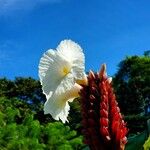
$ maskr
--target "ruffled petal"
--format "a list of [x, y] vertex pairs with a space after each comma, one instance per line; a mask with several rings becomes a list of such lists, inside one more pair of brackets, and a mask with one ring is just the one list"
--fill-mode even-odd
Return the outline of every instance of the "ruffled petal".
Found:
[[65, 57], [72, 65], [72, 72], [73, 74], [76, 79], [82, 79], [84, 77], [85, 65], [85, 59], [83, 51], [81, 47], [76, 43], [70, 40], [66, 40], [62, 41], [58, 46], [57, 49], [58, 53], [59, 53]]
[[79, 92], [82, 87], [80, 85], [76, 84], [74, 84], [70, 90], [66, 90], [65, 92], [62, 92], [60, 88], [56, 90], [46, 102], [44, 105], [44, 113], [46, 114], [50, 113], [55, 120], [59, 120], [60, 119], [64, 124], [67, 120], [68, 123], [67, 117], [69, 113], [70, 108], [68, 102], [68, 101], [71, 102], [73, 101], [73, 99], [79, 96]]
[[70, 107], [68, 103], [68, 102], [61, 100], [64, 98], [60, 96], [56, 96], [55, 94], [53, 95], [48, 99], [44, 105], [44, 113], [47, 114], [51, 114], [51, 116], [56, 120], [60, 120], [58, 119], [62, 120], [63, 124], [64, 123], [67, 121], [68, 123], [67, 117], [69, 113]]
[[[61, 55], [57, 53], [57, 51], [52, 50], [48, 50], [43, 56], [40, 61], [39, 66], [39, 75], [42, 86], [43, 92], [46, 96], [51, 95], [51, 92], [55, 91], [58, 86], [60, 85], [63, 80], [63, 78], [67, 78], [66, 77], [66, 72], [64, 72], [64, 69], [68, 69], [67, 71], [71, 68], [71, 64], [62, 57], [61, 56]], [[65, 79], [65, 80], [66, 81], [68, 79]]]
[[73, 75], [73, 74], [70, 73], [66, 75], [60, 83], [58, 87], [57, 88], [56, 93], [59, 94], [64, 93], [69, 90], [74, 86], [75, 82]]
[[49, 69], [49, 65], [53, 64], [53, 60], [54, 62], [53, 57], [56, 57], [56, 51], [55, 51], [51, 49], [49, 50], [43, 54], [42, 58], [40, 59], [39, 68], [39, 76], [41, 81], [42, 81], [46, 74], [48, 69]]

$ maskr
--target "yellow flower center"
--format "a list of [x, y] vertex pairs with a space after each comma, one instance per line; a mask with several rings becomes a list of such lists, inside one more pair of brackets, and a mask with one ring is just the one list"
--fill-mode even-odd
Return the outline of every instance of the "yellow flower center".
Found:
[[63, 74], [66, 75], [70, 72], [70, 68], [65, 66], [63, 68]]

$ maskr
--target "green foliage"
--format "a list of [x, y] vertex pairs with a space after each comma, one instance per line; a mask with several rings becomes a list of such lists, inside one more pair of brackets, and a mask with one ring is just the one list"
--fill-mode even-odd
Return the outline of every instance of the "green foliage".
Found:
[[68, 150], [81, 149], [83, 146], [82, 141], [82, 137], [77, 135], [76, 131], [70, 129], [70, 127], [63, 124], [59, 122], [57, 122], [42, 124], [34, 117], [35, 113], [28, 108], [26, 103], [17, 99], [8, 99], [4, 97], [0, 97], [0, 108], [1, 106], [0, 113], [0, 149], [3, 150], [36, 150], [34, 149], [43, 150], [61, 150], [63, 149]]
[[149, 137], [145, 142], [143, 146], [144, 148], [144, 150], [149, 150], [150, 148], [150, 135]]
[[1, 97], [4, 96], [8, 98], [16, 97], [24, 101], [29, 104], [31, 105], [29, 106], [33, 108], [32, 109], [37, 111], [38, 110], [42, 107], [43, 102], [45, 101], [45, 97], [42, 92], [40, 83], [39, 81], [32, 78], [31, 77], [27, 78], [17, 77], [14, 81], [8, 80], [5, 78], [0, 79], [0, 95]]
[[133, 56], [131, 57], [126, 57], [119, 65], [119, 69], [114, 78], [114, 85], [121, 110], [122, 111], [124, 115], [134, 114], [138, 114], [144, 112], [144, 107], [146, 100], [150, 101], [150, 76], [150, 57], [148, 56], [140, 56], [142, 57], [137, 56]]
[[147, 128], [146, 122], [149, 117], [150, 116], [143, 116], [146, 112], [147, 105], [150, 101], [150, 62], [149, 51], [147, 51], [144, 56], [135, 56], [127, 57], [123, 60], [120, 62], [118, 70], [114, 77], [113, 82], [118, 101], [121, 111], [125, 116], [125, 120], [127, 123], [129, 130], [129, 135], [136, 134], [143, 131]]
[[145, 131], [139, 134], [128, 138], [128, 143], [126, 145], [125, 150], [143, 150], [143, 145], [145, 141], [147, 138], [147, 134]]
[[81, 133], [81, 123], [80, 125], [81, 119], [81, 110], [80, 105], [81, 107], [80, 103], [80, 99], [78, 98], [76, 98], [73, 102], [68, 105], [70, 105], [70, 109], [68, 118], [69, 122], [71, 122], [71, 124], [69, 123], [68, 125], [72, 128], [70, 129], [75, 129], [77, 131]]
[[5, 79], [7, 78], [4, 78], [0, 79], [0, 97], [8, 95], [7, 96], [9, 95], [11, 98], [13, 96], [14, 86], [15, 86], [13, 81], [9, 80]]
[[[65, 149], [66, 147], [66, 150], [81, 149], [82, 145], [82, 140], [81, 135], [79, 138], [77, 135], [76, 131], [71, 131], [69, 126], [65, 126], [65, 128], [63, 124], [59, 122], [54, 122], [56, 123], [50, 123], [46, 126], [47, 127], [43, 129], [43, 134], [44, 132], [47, 140], [44, 141], [47, 143], [45, 143], [49, 149], [56, 150], [54, 149]], [[66, 136], [61, 136], [64, 135]], [[64, 148], [63, 147], [64, 145]]]
[[136, 115], [127, 115], [129, 116], [125, 116], [125, 118], [124, 118], [127, 123], [127, 125], [129, 129], [129, 133], [136, 134], [140, 132], [143, 132], [146, 128], [147, 130], [147, 122], [146, 122], [150, 117], [150, 116]]
[[144, 52], [144, 56], [150, 57], [150, 50], [148, 50]]

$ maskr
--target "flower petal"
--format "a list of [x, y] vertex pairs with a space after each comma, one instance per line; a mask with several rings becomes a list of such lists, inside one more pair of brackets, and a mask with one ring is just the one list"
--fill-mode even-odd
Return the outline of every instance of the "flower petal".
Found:
[[56, 93], [61, 94], [61, 93], [65, 93], [66, 91], [71, 89], [73, 86], [75, 82], [74, 79], [73, 75], [70, 73], [66, 75], [63, 79], [63, 81], [62, 79], [59, 85], [56, 90]]
[[48, 114], [51, 114], [54, 119], [57, 120], [61, 119], [64, 124], [67, 120], [68, 123], [67, 117], [69, 113], [70, 107], [68, 103], [69, 102], [63, 101], [63, 97], [59, 96], [56, 96], [55, 94], [53, 95], [48, 99], [44, 105], [44, 113], [46, 114], [50, 113]]
[[70, 40], [65, 40], [63, 41], [58, 45], [57, 49], [58, 53], [59, 53], [65, 57], [68, 61], [72, 63], [72, 73], [73, 73], [75, 78], [78, 79], [82, 79], [84, 77], [85, 65], [85, 59], [84, 54], [81, 47], [76, 43]]
[[64, 124], [66, 120], [67, 122], [68, 120], [67, 121], [67, 117], [69, 113], [70, 108], [68, 103], [69, 102], [67, 101], [72, 102], [74, 98], [79, 96], [78, 92], [79, 92], [82, 87], [80, 85], [76, 84], [74, 84], [70, 90], [65, 90], [67, 91], [62, 92], [60, 88], [55, 91], [52, 95], [46, 102], [44, 105], [44, 113], [46, 114], [50, 113], [55, 120], [57, 120], [61, 119]]
[[[56, 89], [62, 81], [64, 84], [66, 80], [67, 83], [71, 81], [66, 79], [63, 80], [64, 77], [65, 79], [66, 74], [63, 71], [64, 68], [70, 68], [71, 64], [68, 63], [61, 55], [57, 53], [57, 51], [52, 50], [48, 50], [43, 56], [40, 61], [39, 68], [39, 75], [43, 90], [43, 92], [47, 97], [52, 92], [56, 90]], [[70, 84], [66, 84], [66, 86], [68, 85]]]

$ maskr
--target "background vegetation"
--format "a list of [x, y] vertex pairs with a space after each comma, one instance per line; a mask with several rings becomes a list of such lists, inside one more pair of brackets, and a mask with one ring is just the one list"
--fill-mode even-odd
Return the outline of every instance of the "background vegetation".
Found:
[[[69, 123], [63, 124], [59, 122], [53, 120], [50, 115], [44, 115], [43, 110], [43, 105], [45, 101], [45, 97], [42, 93], [41, 88], [39, 81], [32, 78], [27, 78], [17, 77], [13, 81], [5, 78], [0, 78], [0, 149], [3, 150], [50, 150], [64, 150], [85, 149], [85, 146], [82, 141], [82, 127], [80, 123], [81, 122], [80, 107], [80, 100], [76, 99], [73, 103], [70, 104], [71, 108], [69, 118]], [[134, 149], [138, 150], [142, 147], [148, 137], [146, 121], [150, 118], [150, 114], [149, 110], [150, 106], [150, 54], [148, 50], [144, 56], [133, 56], [127, 57], [121, 61], [118, 67], [118, 70], [113, 79], [113, 83], [121, 111], [123, 114], [129, 128], [129, 141], [126, 149]], [[147, 142], [145, 145], [148, 146]]]

